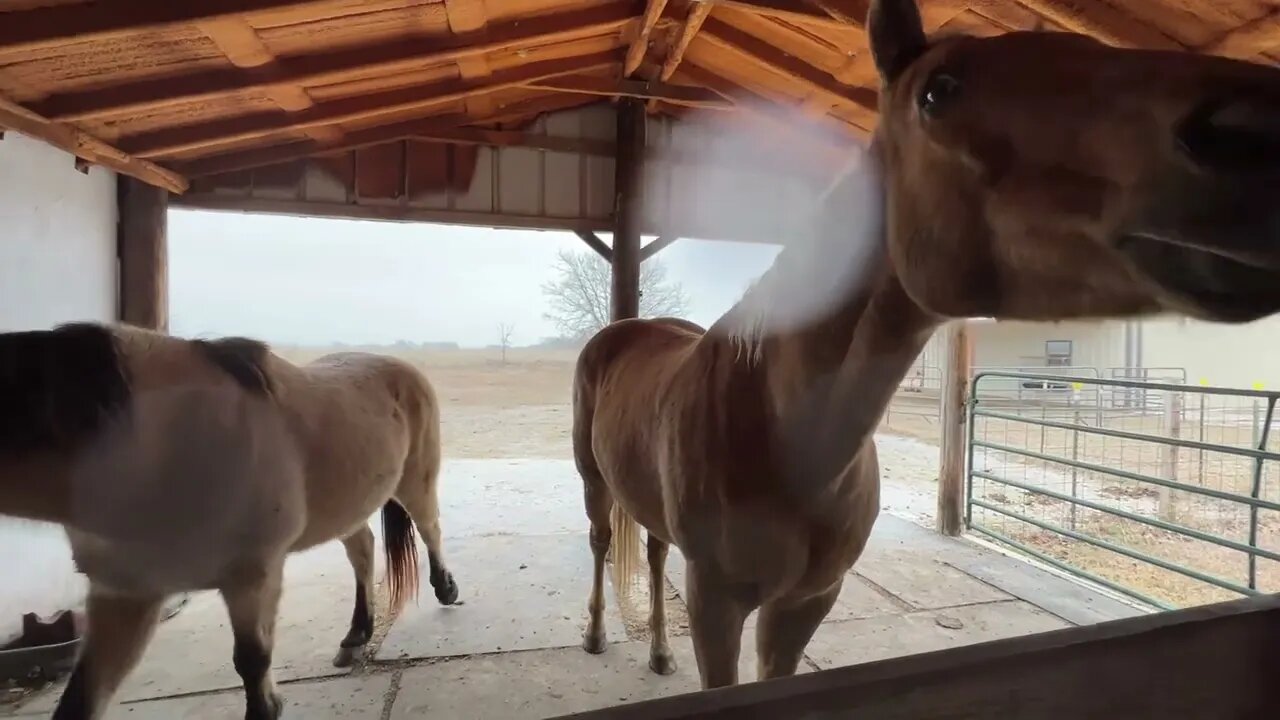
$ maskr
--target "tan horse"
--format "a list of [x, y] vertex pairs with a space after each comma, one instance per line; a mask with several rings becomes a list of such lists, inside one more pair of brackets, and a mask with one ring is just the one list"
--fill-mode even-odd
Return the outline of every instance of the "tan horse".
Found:
[[350, 631], [342, 643], [346, 655], [368, 642], [373, 632], [374, 537], [366, 521], [381, 506], [389, 588], [393, 610], [417, 592], [418, 571], [414, 524], [427, 542], [431, 582], [441, 603], [454, 603], [458, 589], [444, 562], [437, 503], [440, 439], [437, 399], [427, 380], [412, 366], [388, 357], [350, 353], [326, 356], [301, 369], [271, 354], [262, 343], [237, 338], [209, 341], [179, 339], [128, 327], [73, 324], [50, 331], [0, 334], [0, 513], [63, 524], [77, 564], [90, 580], [85, 647], [53, 717], [63, 720], [98, 719], [149, 641], [165, 598], [179, 592], [216, 588], [226, 601], [234, 637], [234, 666], [244, 682], [248, 720], [275, 720], [284, 707], [271, 676], [271, 655], [286, 554], [342, 538], [356, 574], [356, 599]]
[[[593, 338], [581, 353], [575, 379], [573, 451], [584, 482], [595, 568], [584, 647], [592, 653], [605, 649], [603, 571], [610, 544], [623, 591], [639, 562], [638, 523], [648, 531], [653, 671], [674, 670], [664, 623], [663, 567], [669, 544], [676, 544], [688, 560], [687, 604], [697, 663], [704, 688], [735, 684], [744, 618], [759, 608], [756, 640], [760, 678], [791, 675], [868, 539], [879, 508], [879, 477], [873, 433], [897, 385], [935, 328], [947, 318], [977, 316], [1044, 320], [1138, 315], [1168, 311], [1219, 321], [1246, 321], [1280, 311], [1280, 70], [1218, 58], [1111, 48], [1077, 35], [1036, 33], [927, 41], [913, 0], [875, 0], [868, 17], [871, 46], [882, 79], [881, 120], [867, 162], [819, 224], [818, 246], [784, 249], [771, 271], [709, 333], [672, 319], [615, 322]], [[783, 309], [818, 292], [835, 298], [801, 320]]]

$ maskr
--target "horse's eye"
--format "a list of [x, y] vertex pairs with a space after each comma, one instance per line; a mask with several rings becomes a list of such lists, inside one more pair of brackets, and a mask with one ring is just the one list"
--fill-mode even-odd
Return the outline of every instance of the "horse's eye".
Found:
[[935, 72], [925, 83], [920, 92], [917, 101], [922, 112], [931, 117], [937, 117], [961, 91], [961, 84], [954, 76], [941, 72]]

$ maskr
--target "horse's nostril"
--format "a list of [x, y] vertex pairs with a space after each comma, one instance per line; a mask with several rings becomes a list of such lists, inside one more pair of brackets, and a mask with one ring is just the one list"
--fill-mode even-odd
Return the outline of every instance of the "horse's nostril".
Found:
[[1196, 163], [1213, 171], [1245, 173], [1262, 172], [1274, 173], [1280, 171], [1280, 102], [1272, 100], [1248, 99], [1212, 100], [1197, 106], [1182, 122], [1178, 130], [1178, 141], [1183, 151]]

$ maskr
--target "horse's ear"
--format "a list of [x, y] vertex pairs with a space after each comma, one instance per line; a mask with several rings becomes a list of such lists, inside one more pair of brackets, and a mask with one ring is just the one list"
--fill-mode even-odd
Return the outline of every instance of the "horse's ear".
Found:
[[871, 51], [884, 85], [890, 84], [915, 60], [926, 50], [927, 40], [916, 0], [871, 0], [866, 25]]

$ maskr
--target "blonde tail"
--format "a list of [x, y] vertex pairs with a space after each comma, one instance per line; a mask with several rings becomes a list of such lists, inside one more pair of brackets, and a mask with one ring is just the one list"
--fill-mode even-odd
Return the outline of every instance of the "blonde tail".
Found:
[[635, 577], [642, 572], [641, 563], [642, 553], [639, 524], [615, 501], [610, 517], [612, 536], [611, 546], [615, 587], [620, 597], [626, 597], [630, 594]]

